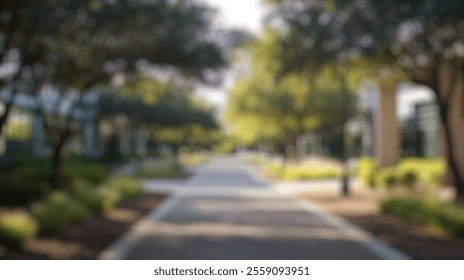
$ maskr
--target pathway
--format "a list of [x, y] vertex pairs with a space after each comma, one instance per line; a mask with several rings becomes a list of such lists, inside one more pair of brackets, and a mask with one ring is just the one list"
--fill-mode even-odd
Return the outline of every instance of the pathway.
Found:
[[289, 193], [275, 191], [269, 184], [262, 180], [253, 168], [231, 157], [218, 157], [196, 171], [194, 176], [185, 182], [170, 182], [148, 181], [145, 186], [151, 191], [171, 191], [172, 195], [100, 255], [101, 259], [336, 259], [404, 259], [405, 255], [374, 238], [365, 232], [342, 220], [326, 213], [309, 202], [301, 200]]

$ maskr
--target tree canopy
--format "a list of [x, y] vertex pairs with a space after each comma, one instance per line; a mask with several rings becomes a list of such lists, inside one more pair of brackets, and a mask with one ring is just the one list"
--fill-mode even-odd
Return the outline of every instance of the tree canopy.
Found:
[[263, 141], [285, 146], [294, 146], [298, 136], [308, 132], [320, 132], [338, 129], [353, 116], [355, 105], [352, 94], [341, 81], [335, 80], [335, 69], [328, 67], [319, 69], [318, 73], [286, 72], [281, 71], [285, 67], [283, 61], [278, 58], [279, 48], [278, 36], [269, 28], [264, 37], [255, 42], [250, 48], [251, 58], [251, 69], [232, 89], [229, 95], [229, 102], [226, 111], [226, 120], [231, 133], [238, 139], [247, 144], [251, 144]]
[[278, 32], [280, 49], [278, 56], [285, 66], [282, 72], [295, 71], [315, 71], [330, 62], [347, 71], [368, 65], [370, 74], [365, 76], [379, 83], [394, 83], [400, 80], [408, 80], [428, 86], [433, 90], [438, 105], [447, 148], [447, 160], [458, 195], [458, 199], [464, 199], [464, 175], [462, 169], [458, 167], [455, 150], [457, 146], [455, 135], [460, 132], [450, 126], [451, 106], [458, 95], [456, 85], [464, 79], [464, 11], [460, 0], [435, 1], [423, 0], [418, 1], [404, 0], [385, 1], [363, 0], [346, 1], [338, 0], [327, 1], [317, 0], [306, 1], [300, 0], [267, 0], [271, 9], [270, 22]]

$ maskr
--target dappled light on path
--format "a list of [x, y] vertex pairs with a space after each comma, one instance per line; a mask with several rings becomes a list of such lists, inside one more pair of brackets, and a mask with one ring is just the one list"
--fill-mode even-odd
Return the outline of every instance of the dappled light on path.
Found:
[[[107, 250], [101, 257], [105, 258], [142, 259], [366, 259], [403, 258], [402, 254], [388, 253], [369, 235], [347, 226], [317, 209], [313, 206], [303, 202], [292, 195], [277, 192], [249, 166], [234, 157], [219, 157], [196, 170], [195, 175], [183, 183], [173, 188], [171, 197], [136, 226], [122, 239]], [[147, 188], [152, 191], [156, 190], [156, 186], [147, 181]], [[383, 249], [372, 248], [376, 246]]]

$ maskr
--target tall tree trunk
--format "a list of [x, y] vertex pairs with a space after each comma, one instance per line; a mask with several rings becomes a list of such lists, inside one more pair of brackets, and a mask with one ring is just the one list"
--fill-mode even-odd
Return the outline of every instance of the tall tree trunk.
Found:
[[463, 80], [464, 76], [464, 72], [459, 65], [455, 68], [451, 64], [451, 73], [447, 73], [447, 78], [450, 78], [447, 88], [444, 89], [439, 86], [440, 81], [440, 71], [441, 61], [437, 59], [438, 65], [434, 70], [434, 81], [437, 86], [434, 90], [435, 95], [439, 109], [439, 114], [443, 129], [446, 146], [446, 158], [448, 166], [448, 170], [452, 178], [452, 183], [456, 193], [455, 199], [460, 202], [464, 202], [464, 170], [460, 170], [458, 162], [456, 158], [457, 154], [456, 149], [456, 144], [453, 137], [453, 133], [459, 133], [451, 128], [450, 112], [451, 108], [449, 107], [454, 103], [453, 99], [456, 95], [457, 86], [459, 79]]
[[[442, 102], [438, 102], [439, 106], [439, 110], [440, 120], [442, 124], [446, 146], [446, 159], [448, 166], [450, 172], [452, 177], [452, 183], [455, 189], [456, 193], [456, 200], [459, 201], [464, 202], [464, 176], [458, 166], [457, 161], [455, 157], [456, 154], [455, 149], [455, 145], [450, 125], [449, 116], [449, 105]], [[438, 93], [439, 92], [435, 92], [437, 98], [439, 98]]]
[[0, 136], [3, 136], [4, 130], [5, 127], [8, 120], [9, 115], [12, 107], [13, 106], [13, 102], [7, 102], [5, 105], [4, 111], [0, 117]]
[[62, 153], [64, 145], [64, 141], [59, 141], [53, 148], [52, 163], [52, 167], [50, 177], [50, 182], [52, 189], [56, 190], [61, 188], [62, 181], [61, 181], [63, 160]]

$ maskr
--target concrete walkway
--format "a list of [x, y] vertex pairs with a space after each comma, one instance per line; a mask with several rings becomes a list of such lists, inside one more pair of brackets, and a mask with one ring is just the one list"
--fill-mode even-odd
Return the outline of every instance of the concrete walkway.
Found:
[[151, 191], [169, 191], [173, 194], [100, 255], [100, 259], [263, 259], [403, 259], [407, 256], [372, 237], [367, 233], [340, 219], [324, 212], [309, 202], [301, 200], [289, 193], [278, 192], [259, 177], [255, 170], [231, 157], [217, 157], [208, 164], [197, 170], [187, 182], [171, 182], [147, 181], [146, 188]]

